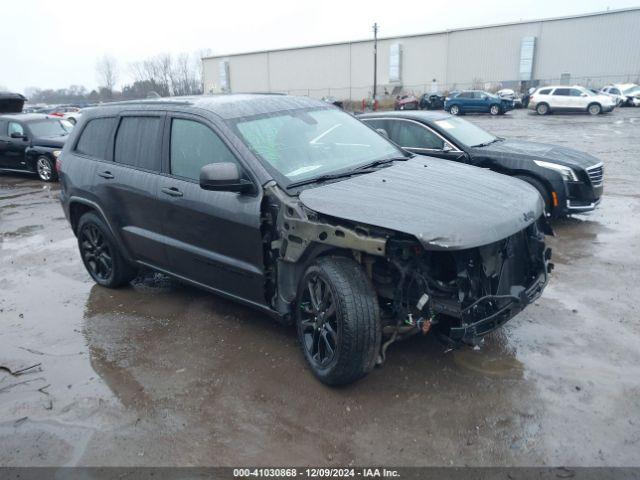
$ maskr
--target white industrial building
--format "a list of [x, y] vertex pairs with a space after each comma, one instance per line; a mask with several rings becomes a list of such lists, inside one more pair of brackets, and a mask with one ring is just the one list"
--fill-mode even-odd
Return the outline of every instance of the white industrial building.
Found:
[[[379, 39], [377, 69], [378, 95], [403, 91], [418, 93], [434, 89], [511, 87], [556, 83], [576, 83], [598, 87], [611, 82], [640, 82], [640, 7], [566, 17], [509, 23]], [[359, 100], [371, 96], [373, 85], [373, 39], [208, 57], [203, 59], [203, 80], [206, 93], [279, 92], [316, 97], [331, 96], [341, 99]]]

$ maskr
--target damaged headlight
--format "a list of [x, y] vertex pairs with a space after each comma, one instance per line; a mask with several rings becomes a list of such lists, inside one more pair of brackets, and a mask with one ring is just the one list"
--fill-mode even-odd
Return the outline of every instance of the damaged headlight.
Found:
[[550, 169], [556, 171], [561, 174], [561, 175], [565, 181], [573, 181], [577, 183], [578, 179], [575, 173], [571, 168], [561, 165], [553, 163], [542, 161], [534, 160], [534, 163], [540, 167]]

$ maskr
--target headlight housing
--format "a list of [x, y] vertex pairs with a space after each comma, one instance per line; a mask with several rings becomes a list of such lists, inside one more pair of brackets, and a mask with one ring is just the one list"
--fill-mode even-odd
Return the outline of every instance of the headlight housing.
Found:
[[57, 159], [60, 155], [61, 154], [61, 150], [54, 150], [52, 153], [53, 157]]
[[561, 174], [561, 175], [565, 181], [572, 181], [577, 182], [578, 178], [574, 171], [570, 168], [565, 166], [553, 163], [542, 161], [534, 160], [535, 164], [543, 168], [553, 170]]

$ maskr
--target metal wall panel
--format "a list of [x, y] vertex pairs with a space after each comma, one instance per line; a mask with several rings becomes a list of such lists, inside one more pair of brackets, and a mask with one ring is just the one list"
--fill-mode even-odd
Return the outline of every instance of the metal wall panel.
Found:
[[[614, 81], [640, 81], [640, 8], [577, 17], [517, 23], [378, 40], [378, 74], [379, 91], [394, 88], [389, 80], [391, 44], [402, 44], [401, 78], [404, 89], [417, 93], [427, 91], [434, 77], [442, 88], [467, 88], [475, 84], [482, 88], [488, 83], [510, 82], [517, 83], [520, 79], [521, 45], [524, 37], [536, 37], [536, 49], [533, 67], [533, 80], [558, 82], [562, 73], [570, 73], [572, 81], [588, 84], [599, 85]], [[228, 62], [232, 92], [272, 91], [319, 97], [330, 95], [340, 98], [362, 99], [371, 95], [373, 74], [373, 41], [360, 41], [338, 44], [216, 57], [203, 59], [205, 91], [220, 92], [218, 63], [223, 59]]]

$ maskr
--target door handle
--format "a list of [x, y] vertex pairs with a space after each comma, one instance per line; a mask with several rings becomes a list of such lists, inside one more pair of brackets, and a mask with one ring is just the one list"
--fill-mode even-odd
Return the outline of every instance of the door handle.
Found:
[[112, 173], [108, 171], [104, 171], [97, 174], [99, 176], [106, 179], [113, 179], [114, 177], [114, 175], [110, 174]]
[[165, 187], [161, 189], [162, 192], [168, 195], [175, 197], [179, 197], [183, 196], [183, 193], [175, 187], [167, 188], [169, 187]]

